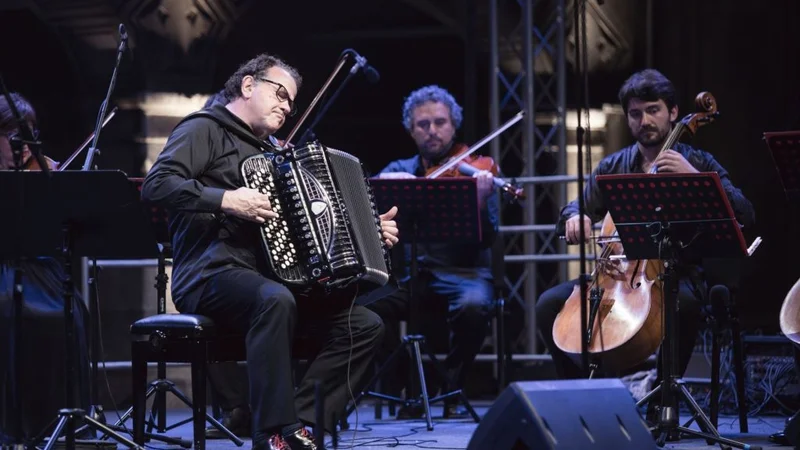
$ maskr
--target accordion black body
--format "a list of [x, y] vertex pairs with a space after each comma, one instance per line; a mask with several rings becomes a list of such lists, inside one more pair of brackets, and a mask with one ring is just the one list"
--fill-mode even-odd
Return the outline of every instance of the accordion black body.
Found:
[[263, 246], [274, 274], [285, 283], [293, 285], [322, 285], [328, 287], [342, 286], [358, 281], [377, 287], [386, 285], [391, 272], [387, 248], [381, 235], [379, 214], [363, 167], [359, 159], [345, 152], [327, 148], [315, 141], [299, 148], [286, 149], [270, 154], [255, 155], [242, 161], [241, 170], [245, 186], [269, 195], [271, 204], [278, 217], [267, 221], [260, 228]]

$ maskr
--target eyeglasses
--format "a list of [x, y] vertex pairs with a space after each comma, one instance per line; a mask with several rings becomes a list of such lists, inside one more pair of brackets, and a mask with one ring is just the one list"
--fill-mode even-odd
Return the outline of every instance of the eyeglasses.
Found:
[[287, 102], [290, 108], [289, 116], [291, 117], [295, 115], [297, 111], [296, 107], [295, 102], [291, 99], [287, 89], [281, 84], [268, 79], [259, 77], [258, 80], [260, 81], [267, 82], [276, 86], [277, 86], [276, 92], [276, 96], [279, 101], [283, 102]]
[[[6, 132], [0, 132], [0, 136], [4, 136], [8, 138], [9, 142], [15, 138], [20, 137], [20, 131], [17, 129], [14, 130]], [[33, 140], [38, 140], [39, 134], [40, 134], [40, 130], [36, 128], [32, 128]]]

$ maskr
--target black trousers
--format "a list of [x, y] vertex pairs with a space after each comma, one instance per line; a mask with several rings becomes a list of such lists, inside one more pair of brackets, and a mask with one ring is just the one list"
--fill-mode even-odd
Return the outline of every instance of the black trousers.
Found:
[[[572, 379], [585, 377], [579, 367], [564, 353], [555, 345], [553, 337], [553, 328], [556, 317], [573, 291], [574, 286], [578, 285], [578, 280], [573, 280], [556, 286], [544, 292], [539, 298], [536, 305], [536, 320], [539, 331], [544, 342], [552, 357], [558, 377], [562, 379]], [[679, 331], [677, 344], [678, 350], [678, 365], [679, 375], [683, 375], [688, 365], [696, 341], [700, 320], [701, 308], [705, 286], [697, 286], [701, 292], [697, 293], [689, 278], [681, 278], [679, 282], [678, 303], [679, 310], [677, 317]], [[661, 359], [659, 350], [658, 365], [658, 376], [656, 382], [661, 381]]]
[[[463, 388], [469, 370], [481, 348], [487, 333], [493, 296], [491, 284], [484, 277], [468, 274], [445, 274], [420, 271], [417, 284], [419, 292], [415, 295], [422, 323], [408, 324], [427, 337], [426, 343], [432, 346], [431, 339], [438, 332], [449, 330], [449, 349], [444, 364], [450, 378], [456, 386], [445, 386], [449, 390]], [[386, 325], [385, 337], [378, 352], [377, 360], [382, 363], [400, 344], [399, 321], [410, 319], [410, 292], [407, 283], [402, 283], [397, 290], [385, 297], [368, 304], [367, 307], [378, 314]], [[399, 361], [392, 372], [393, 376], [384, 380], [384, 387], [396, 393], [404, 387], [409, 375], [410, 354], [402, 353]], [[430, 394], [434, 394], [438, 387], [435, 383], [428, 383]], [[447, 327], [441, 326], [445, 320]]]
[[[180, 311], [205, 315], [216, 321], [221, 327], [240, 332], [245, 331], [250, 404], [252, 410], [254, 440], [267, 438], [266, 434], [280, 427], [301, 421], [309, 425], [315, 423], [314, 398], [315, 383], [319, 382], [325, 399], [325, 430], [334, 431], [336, 415], [343, 411], [349, 399], [349, 391], [357, 392], [373, 359], [375, 350], [383, 335], [382, 322], [377, 315], [353, 302], [355, 292], [351, 290], [338, 290], [326, 296], [321, 290], [295, 295], [286, 287], [251, 270], [243, 269], [231, 269], [210, 278], [196, 301], [175, 303]], [[305, 349], [311, 357], [311, 364], [296, 389], [292, 377], [292, 353], [296, 335], [306, 336], [308, 345]]]

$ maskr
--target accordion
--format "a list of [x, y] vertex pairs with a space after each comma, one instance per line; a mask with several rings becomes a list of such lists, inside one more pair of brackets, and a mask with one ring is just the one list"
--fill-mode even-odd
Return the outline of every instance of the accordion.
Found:
[[248, 157], [242, 162], [240, 170], [246, 186], [269, 196], [272, 208], [279, 216], [260, 225], [261, 238], [268, 262], [274, 274], [284, 283], [305, 286], [316, 284], [328, 287], [344, 286], [357, 281], [380, 287], [388, 282], [391, 270], [389, 252], [382, 237], [379, 216], [366, 174], [360, 160], [345, 152], [325, 147], [315, 141], [299, 148], [293, 148]]

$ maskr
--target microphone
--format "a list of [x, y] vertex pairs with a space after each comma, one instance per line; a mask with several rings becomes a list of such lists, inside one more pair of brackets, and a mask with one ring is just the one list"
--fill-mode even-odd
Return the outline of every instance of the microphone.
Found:
[[374, 84], [378, 82], [380, 78], [378, 71], [372, 66], [368, 64], [367, 59], [362, 56], [353, 49], [345, 49], [342, 54], [350, 53], [355, 57], [356, 63], [351, 70], [352, 75], [357, 71], [360, 66], [366, 78], [369, 83]]

